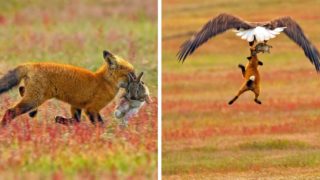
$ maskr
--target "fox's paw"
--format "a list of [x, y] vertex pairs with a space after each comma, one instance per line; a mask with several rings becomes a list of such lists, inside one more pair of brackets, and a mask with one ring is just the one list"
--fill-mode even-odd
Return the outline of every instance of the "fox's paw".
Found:
[[232, 105], [235, 101], [236, 99], [235, 98], [231, 100], [228, 102], [228, 105]]
[[238, 96], [236, 96], [227, 103], [230, 105], [232, 105], [238, 98]]
[[67, 125], [71, 125], [77, 123], [77, 121], [73, 118], [67, 118], [60, 116], [56, 116], [55, 118], [55, 122], [60, 124]]
[[257, 99], [253, 100], [258, 104], [262, 105], [261, 104], [263, 103], [259, 100]]
[[245, 66], [241, 64], [238, 64], [238, 67], [242, 69], [246, 67]]
[[1, 126], [4, 127], [8, 125], [6, 124], [9, 124], [14, 117], [15, 115], [14, 116], [14, 111], [13, 111], [9, 109], [9, 110], [6, 111], [4, 116], [3, 117], [2, 121], [1, 122]]

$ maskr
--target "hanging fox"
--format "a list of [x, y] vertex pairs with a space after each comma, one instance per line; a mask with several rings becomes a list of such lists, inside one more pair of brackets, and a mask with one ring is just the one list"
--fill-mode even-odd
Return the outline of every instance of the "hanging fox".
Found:
[[267, 52], [270, 53], [270, 48], [273, 47], [264, 43], [260, 43], [255, 46], [256, 47], [251, 47], [250, 50], [251, 55], [247, 58], [249, 61], [246, 66], [239, 64], [238, 66], [241, 70], [243, 78], [244, 78], [244, 82], [240, 88], [237, 94], [227, 103], [230, 105], [234, 103], [239, 97], [242, 94], [247, 91], [252, 91], [255, 95], [254, 101], [258, 104], [262, 104], [262, 102], [258, 99], [260, 92], [260, 74], [258, 68], [258, 66], [262, 66], [264, 64], [258, 59], [257, 54], [261, 52], [263, 53]]
[[105, 62], [103, 66], [95, 72], [92, 72], [82, 68], [69, 65], [50, 63], [29, 63], [20, 65], [3, 76], [0, 80], [0, 94], [4, 93], [23, 82], [24, 86], [19, 87], [19, 91], [22, 98], [17, 104], [7, 110], [2, 118], [1, 125], [5, 126], [18, 116], [28, 112], [30, 116], [35, 116], [37, 112], [37, 108], [46, 101], [53, 98], [63, 101], [71, 105], [71, 111], [72, 117], [78, 122], [80, 122], [81, 113], [83, 109], [93, 124], [97, 122], [104, 123], [99, 111], [110, 102], [112, 101], [118, 92], [120, 83], [127, 81], [128, 73], [134, 73], [134, 66], [127, 61], [107, 51], [103, 51], [103, 55]]

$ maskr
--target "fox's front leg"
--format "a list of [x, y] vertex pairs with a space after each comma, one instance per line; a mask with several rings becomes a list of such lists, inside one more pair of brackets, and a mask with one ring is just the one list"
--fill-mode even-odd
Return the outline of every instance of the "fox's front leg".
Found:
[[87, 116], [88, 116], [90, 121], [91, 121], [92, 124], [96, 124], [97, 121], [102, 124], [104, 123], [102, 117], [99, 113], [99, 112], [90, 111], [86, 111]]
[[[21, 97], [23, 97], [25, 93], [25, 88], [26, 87], [23, 86], [19, 87], [19, 93]], [[29, 111], [29, 115], [32, 119], [33, 118], [37, 115], [37, 109], [34, 110], [30, 112]]]
[[260, 88], [259, 87], [255, 87], [253, 90], [254, 94], [255, 94], [255, 98], [254, 101], [258, 104], [262, 104], [262, 102], [258, 99], [260, 92]]
[[247, 86], [245, 85], [247, 84], [243, 84], [242, 86], [235, 97], [228, 102], [229, 105], [233, 104], [238, 98], [239, 96], [248, 90], [249, 90]]
[[71, 106], [71, 110], [72, 118], [68, 118], [61, 116], [56, 116], [55, 118], [55, 122], [60, 124], [69, 125], [77, 123], [80, 123], [81, 115], [81, 109], [77, 108], [73, 106]]
[[238, 66], [241, 70], [243, 77], [245, 77], [245, 71], [246, 73], [245, 69], [245, 66], [241, 64], [238, 65]]
[[77, 108], [73, 106], [71, 106], [71, 110], [72, 118], [73, 118], [78, 122], [80, 122], [81, 118], [81, 109], [79, 108]]

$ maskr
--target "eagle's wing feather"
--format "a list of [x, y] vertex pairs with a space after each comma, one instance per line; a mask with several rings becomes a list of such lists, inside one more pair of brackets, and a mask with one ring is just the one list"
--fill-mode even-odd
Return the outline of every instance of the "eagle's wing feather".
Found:
[[234, 16], [227, 14], [220, 14], [220, 15], [215, 18], [214, 18], [205, 24], [200, 31], [193, 35], [191, 39], [188, 40], [182, 44], [179, 51], [177, 55], [179, 60], [180, 60], [184, 61], [188, 55], [192, 54], [198, 47], [210, 39], [210, 38], [215, 36], [228, 30], [234, 28], [238, 28], [247, 29], [254, 28], [250, 24]]
[[287, 27], [284, 29], [284, 33], [297, 44], [303, 49], [305, 54], [309, 59], [311, 63], [315, 65], [317, 72], [320, 72], [320, 56], [319, 52], [313, 44], [308, 40], [303, 31], [301, 27], [292, 18], [288, 17], [283, 17], [271, 21], [270, 24], [273, 28], [282, 27]]

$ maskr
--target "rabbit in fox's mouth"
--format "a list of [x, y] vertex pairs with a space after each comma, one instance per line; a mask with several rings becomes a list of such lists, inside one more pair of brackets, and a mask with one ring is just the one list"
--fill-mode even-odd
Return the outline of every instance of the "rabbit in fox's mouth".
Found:
[[134, 74], [128, 74], [128, 82], [124, 82], [120, 83], [120, 88], [124, 88], [126, 92], [125, 93], [120, 99], [116, 107], [116, 109], [114, 113], [116, 118], [125, 120], [126, 123], [131, 117], [132, 117], [137, 114], [146, 101], [148, 104], [151, 103], [150, 93], [148, 88], [141, 79], [143, 75], [142, 71], [137, 78]]

